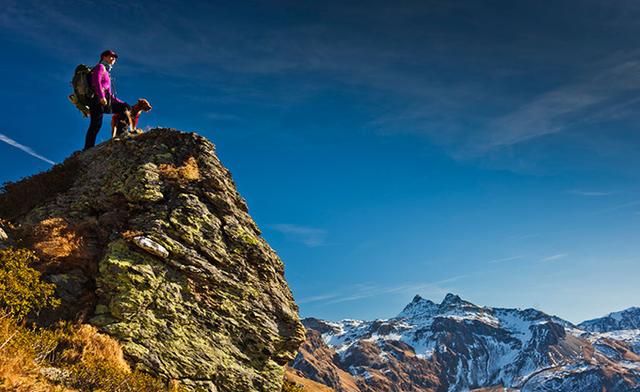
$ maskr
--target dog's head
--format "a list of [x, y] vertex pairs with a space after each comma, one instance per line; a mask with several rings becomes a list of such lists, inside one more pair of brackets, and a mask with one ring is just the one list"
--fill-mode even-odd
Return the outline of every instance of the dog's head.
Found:
[[134, 110], [137, 110], [147, 112], [151, 110], [153, 108], [152, 107], [149, 102], [145, 99], [139, 99], [135, 105], [133, 107]]

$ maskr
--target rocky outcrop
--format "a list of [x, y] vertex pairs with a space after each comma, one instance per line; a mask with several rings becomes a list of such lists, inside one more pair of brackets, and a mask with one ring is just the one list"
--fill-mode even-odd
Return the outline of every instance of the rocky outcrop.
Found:
[[108, 142], [82, 153], [77, 153], [50, 171], [7, 186], [0, 196], [0, 216], [16, 226], [17, 242], [34, 250], [40, 255], [42, 263], [39, 267], [46, 279], [55, 283], [62, 308], [41, 315], [39, 322], [46, 323], [62, 318], [85, 320], [114, 337], [121, 343], [127, 357], [135, 366], [162, 377], [179, 380], [186, 386], [211, 391], [279, 391], [282, 385], [284, 364], [292, 360], [305, 335], [284, 275], [283, 263], [262, 237], [228, 171], [217, 158], [213, 144], [198, 135], [169, 129], [156, 129], [136, 137]]

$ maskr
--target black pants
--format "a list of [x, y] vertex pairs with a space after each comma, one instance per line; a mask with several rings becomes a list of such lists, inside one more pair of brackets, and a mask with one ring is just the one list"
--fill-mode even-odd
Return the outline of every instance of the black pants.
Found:
[[95, 145], [96, 138], [102, 125], [103, 119], [103, 115], [106, 113], [119, 114], [124, 115], [125, 111], [130, 110], [130, 106], [126, 103], [121, 103], [112, 99], [107, 98], [108, 100], [107, 105], [101, 105], [98, 99], [92, 100], [90, 107], [90, 124], [86, 136], [84, 150], [87, 150]]

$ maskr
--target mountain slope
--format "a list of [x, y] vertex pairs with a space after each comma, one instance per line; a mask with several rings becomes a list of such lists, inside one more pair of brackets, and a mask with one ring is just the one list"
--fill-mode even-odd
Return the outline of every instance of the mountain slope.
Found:
[[[588, 390], [627, 391], [640, 391], [640, 361], [629, 342], [603, 337], [580, 329], [569, 322], [533, 309], [511, 309], [480, 307], [449, 293], [440, 304], [416, 296], [394, 319], [369, 321], [345, 320], [335, 323], [314, 319], [302, 320], [308, 330], [318, 333], [327, 347], [335, 351], [333, 364], [354, 376], [361, 390], [380, 391], [457, 391], [487, 388], [508, 388], [525, 391], [584, 391]], [[303, 356], [315, 354], [300, 352], [294, 363], [294, 367], [304, 361]], [[308, 377], [313, 379], [314, 375], [301, 370]]]
[[611, 313], [603, 317], [582, 322], [578, 325], [582, 329], [593, 332], [608, 332], [620, 330], [640, 329], [640, 308], [636, 307], [632, 307], [622, 311]]

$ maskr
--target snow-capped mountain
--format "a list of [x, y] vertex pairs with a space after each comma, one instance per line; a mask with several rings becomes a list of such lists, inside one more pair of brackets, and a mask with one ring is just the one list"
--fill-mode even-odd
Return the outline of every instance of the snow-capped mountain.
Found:
[[346, 320], [334, 323], [315, 319], [307, 319], [303, 322], [314, 339], [315, 349], [307, 343], [292, 365], [311, 379], [321, 382], [314, 374], [325, 374], [328, 368], [345, 372], [349, 375], [348, 386], [339, 376], [323, 383], [339, 391], [465, 391], [488, 388], [522, 391], [640, 391], [640, 357], [634, 343], [638, 335], [630, 332], [613, 334], [593, 333], [559, 318], [534, 309], [513, 309], [481, 307], [449, 293], [440, 304], [417, 296], [393, 319], [372, 321]]
[[609, 342], [624, 342], [635, 353], [640, 355], [640, 308], [636, 307], [632, 307], [625, 310], [611, 313], [603, 317], [582, 322], [578, 326], [580, 329], [591, 332], [588, 338], [602, 351], [607, 350], [607, 346]]
[[608, 314], [607, 316], [591, 320], [585, 321], [579, 324], [579, 327], [587, 331], [596, 332], [609, 332], [623, 330], [640, 329], [640, 308], [636, 307], [632, 307], [625, 310]]

